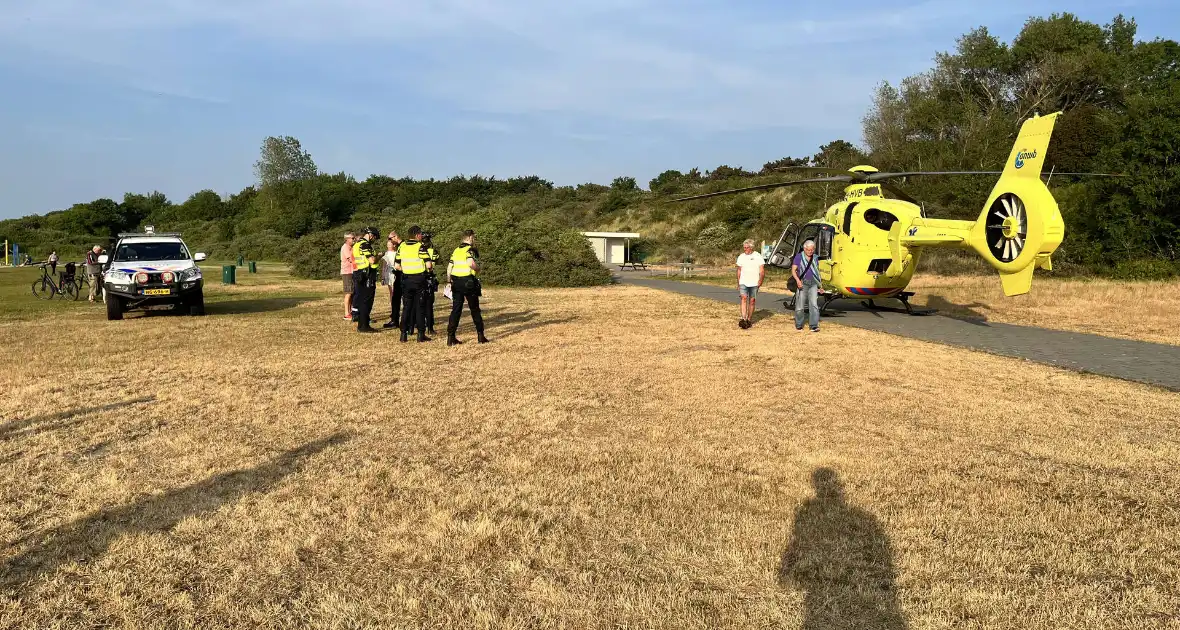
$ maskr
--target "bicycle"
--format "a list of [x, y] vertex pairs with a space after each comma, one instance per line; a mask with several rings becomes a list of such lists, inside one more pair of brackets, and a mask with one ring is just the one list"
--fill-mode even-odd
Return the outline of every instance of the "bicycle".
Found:
[[76, 279], [76, 273], [69, 273], [70, 265], [66, 265], [66, 270], [60, 274], [59, 282], [55, 283], [48, 270], [48, 262], [38, 265], [42, 271], [42, 277], [32, 283], [32, 294], [39, 299], [52, 300], [56, 295], [61, 295], [63, 299], [70, 297], [76, 301], [79, 296], [79, 290]]

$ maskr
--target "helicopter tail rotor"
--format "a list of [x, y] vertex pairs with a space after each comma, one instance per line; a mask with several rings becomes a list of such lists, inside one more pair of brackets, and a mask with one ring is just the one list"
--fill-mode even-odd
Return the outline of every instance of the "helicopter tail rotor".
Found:
[[1042, 165], [1058, 112], [1049, 116], [1029, 118], [1023, 124], [1007, 164], [975, 222], [918, 217], [905, 224], [899, 221], [891, 226], [888, 239], [892, 261], [884, 274], [889, 277], [900, 276], [912, 263], [912, 257], [923, 248], [951, 246], [973, 249], [999, 272], [1005, 296], [1022, 295], [1030, 290], [1034, 270], [1038, 268], [1051, 269], [1051, 256], [1064, 238], [1064, 224], [1056, 202], [1041, 177]]
[[1051, 256], [1064, 238], [1064, 223], [1057, 204], [1041, 177], [1042, 165], [1058, 113], [1028, 119], [1023, 124], [1004, 170], [965, 241], [1000, 273], [1004, 294], [1010, 296], [1024, 294], [1030, 290], [1034, 268], [1051, 269]]

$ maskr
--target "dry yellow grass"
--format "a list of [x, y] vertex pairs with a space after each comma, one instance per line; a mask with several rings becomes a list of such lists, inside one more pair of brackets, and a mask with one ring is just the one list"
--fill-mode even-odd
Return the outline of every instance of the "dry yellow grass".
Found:
[[996, 275], [948, 277], [917, 275], [909, 288], [916, 291], [913, 302], [938, 308], [942, 313], [970, 319], [1022, 324], [1180, 345], [1180, 298], [1180, 281], [1156, 282], [1132, 282], [1095, 279], [1064, 279], [1037, 277], [1029, 294], [1005, 298]]
[[[198, 318], [148, 317], [107, 323], [95, 311], [0, 325], [0, 340], [13, 368], [0, 373], [0, 488], [3, 495], [0, 626], [7, 628], [102, 627], [153, 628], [618, 628], [1176, 628], [1180, 623], [1179, 397], [1151, 388], [832, 325], [819, 334], [799, 333], [779, 315], [739, 332], [729, 306], [631, 287], [555, 291], [487, 290], [485, 305], [492, 345], [398, 344], [394, 334], [359, 336], [340, 320], [338, 297], [274, 303], [254, 297], [252, 312]], [[298, 283], [325, 292], [335, 285]]]

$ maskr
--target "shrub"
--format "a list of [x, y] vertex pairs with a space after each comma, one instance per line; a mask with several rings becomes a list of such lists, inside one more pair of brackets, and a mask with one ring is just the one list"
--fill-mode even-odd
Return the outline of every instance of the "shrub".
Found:
[[616, 212], [627, 206], [628, 200], [626, 195], [616, 190], [612, 190], [609, 194], [602, 199], [598, 205], [597, 212], [600, 215], [608, 215]]
[[222, 259], [235, 259], [240, 255], [247, 259], [256, 260], [277, 261], [288, 260], [296, 244], [296, 240], [281, 235], [273, 231], [265, 230], [260, 232], [238, 237], [227, 243], [219, 243], [209, 255]]
[[[445, 278], [445, 267], [463, 229], [474, 229], [481, 257], [480, 279], [491, 285], [547, 287], [573, 287], [609, 284], [611, 274], [597, 259], [587, 239], [574, 229], [563, 228], [549, 220], [518, 221], [518, 214], [503, 206], [469, 215], [449, 218], [436, 217], [431, 223], [435, 231], [434, 246], [440, 257], [438, 273], [440, 279]], [[307, 235], [298, 240], [287, 259], [295, 275], [319, 279], [334, 279], [339, 273], [340, 230], [328, 230]], [[377, 243], [383, 249], [384, 239]]]
[[964, 250], [939, 248], [926, 248], [921, 255], [918, 264], [918, 273], [952, 276], [959, 275], [983, 275], [996, 273], [994, 269], [981, 257], [977, 253]]
[[730, 230], [724, 223], [715, 223], [701, 230], [696, 239], [697, 244], [703, 248], [713, 250], [720, 250], [725, 248], [731, 238]]
[[297, 240], [284, 259], [291, 265], [292, 274], [302, 277], [317, 279], [336, 279], [340, 273], [340, 263], [339, 252], [343, 242], [337, 230], [327, 230], [306, 235]]
[[1112, 268], [1106, 268], [1105, 274], [1115, 279], [1126, 280], [1165, 280], [1175, 277], [1180, 271], [1174, 263], [1163, 259], [1153, 258], [1146, 258], [1142, 259], [1134, 259], [1121, 261]]
[[473, 222], [472, 229], [476, 230], [481, 256], [481, 278], [489, 284], [510, 286], [569, 287], [601, 285], [610, 283], [610, 273], [597, 259], [587, 239], [574, 229], [563, 228], [551, 220], [535, 219], [521, 223], [516, 223], [514, 214], [501, 209], [483, 214]]

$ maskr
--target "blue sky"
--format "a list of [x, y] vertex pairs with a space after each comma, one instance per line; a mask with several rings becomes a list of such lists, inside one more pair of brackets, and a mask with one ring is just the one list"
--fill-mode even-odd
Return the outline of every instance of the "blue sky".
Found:
[[1180, 9], [1171, 0], [1039, 0], [840, 2], [749, 0], [204, 0], [0, 0], [0, 218], [47, 212], [81, 201], [159, 189], [176, 202], [205, 187], [228, 195], [253, 182], [252, 166], [265, 135], [297, 136], [323, 171], [442, 178], [456, 174], [539, 175], [560, 184], [606, 182], [625, 173], [645, 183], [664, 169], [712, 168], [720, 164], [757, 168], [770, 159], [814, 154], [820, 144], [840, 137], [857, 143], [873, 86], [922, 71], [965, 30], [982, 25], [1009, 40], [1028, 16], [1068, 10], [1102, 24], [1120, 12], [1138, 19], [1141, 38], [1180, 37]]

